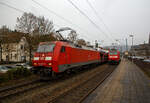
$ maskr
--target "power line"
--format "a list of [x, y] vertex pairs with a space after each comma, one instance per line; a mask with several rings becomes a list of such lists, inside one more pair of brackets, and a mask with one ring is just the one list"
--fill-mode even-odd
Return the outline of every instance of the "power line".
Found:
[[[37, 2], [38, 1], [33, 0], [32, 1], [41, 7], [45, 9], [51, 13], [52, 13], [63, 20], [81, 29], [81, 30], [85, 30], [84, 29], [73, 23], [67, 19], [53, 11], [46, 7]], [[86, 37], [88, 38], [87, 35]], [[86, 32], [87, 32], [87, 31], [86, 30]]]
[[[5, 3], [1, 2], [0, 3], [0, 4], [5, 6], [9, 7], [9, 8], [19, 12], [23, 13], [26, 12], [22, 10], [17, 8]], [[54, 23], [55, 26], [60, 27], [62, 26], [55, 24]]]
[[113, 37], [112, 34], [111, 30], [109, 28], [105, 22], [104, 22], [102, 18], [96, 10], [96, 8], [95, 10], [93, 5], [92, 7], [92, 5], [89, 1], [89, 0], [86, 1], [90, 3], [88, 4], [91, 5], [91, 9], [92, 8], [99, 19], [103, 24], [112, 37]]
[[65, 21], [66, 21], [72, 24], [72, 22], [63, 17], [55, 12], [42, 5], [36, 1], [34, 0], [32, 0], [32, 1], [41, 7], [47, 10], [57, 16]]
[[99, 29], [99, 28], [87, 15], [82, 11], [70, 0], [67, 1], [74, 6], [77, 10], [89, 20], [95, 27]]
[[[0, 3], [0, 4], [6, 6], [19, 12], [23, 13], [26, 12], [22, 10], [14, 7], [5, 3], [1, 2]], [[60, 27], [60, 25], [54, 24], [55, 26]]]
[[6, 6], [19, 12], [24, 13], [24, 11], [20, 9], [14, 7], [8, 4], [1, 2], [0, 3], [0, 4]]
[[[65, 21], [68, 22], [73, 25], [77, 26], [78, 28], [82, 28], [74, 24], [70, 21], [63, 17], [51, 10], [43, 6], [34, 0], [31, 0], [43, 8], [47, 9], [48, 11], [54, 14]], [[19, 12], [23, 13], [26, 12], [22, 10], [17, 8], [5, 3], [1, 2], [0, 3], [0, 4], [6, 6]], [[91, 22], [95, 23], [92, 21], [91, 21]], [[95, 26], [97, 26], [96, 24]], [[56, 25], [56, 24], [55, 23], [55, 25]]]
[[[22, 10], [14, 7], [8, 4], [1, 2], [0, 3], [0, 4], [8, 7], [11, 9], [15, 10], [19, 12], [23, 13], [26, 12]], [[55, 26], [60, 27], [62, 26], [55, 24], [54, 23]]]
[[[84, 16], [96, 27], [99, 31], [105, 34], [109, 37], [103, 30], [90, 19], [87, 15], [74, 4], [71, 0], [66, 0], [75, 8]], [[111, 38], [110, 37], [110, 39], [111, 39]]]
[[106, 27], [107, 27], [103, 20], [102, 19], [98, 14], [98, 13], [89, 1], [90, 0], [86, 0], [88, 4], [94, 12], [96, 16], [97, 16], [100, 21], [102, 21], [102, 22], [105, 26]]
[[[103, 20], [98, 14], [98, 13], [89, 1], [90, 0], [86, 0], [88, 4], [94, 12], [97, 17], [99, 20], [100, 21], [101, 21], [109, 33], [111, 34], [111, 33], [109, 29]], [[112, 36], [113, 35], [111, 35], [111, 36]]]

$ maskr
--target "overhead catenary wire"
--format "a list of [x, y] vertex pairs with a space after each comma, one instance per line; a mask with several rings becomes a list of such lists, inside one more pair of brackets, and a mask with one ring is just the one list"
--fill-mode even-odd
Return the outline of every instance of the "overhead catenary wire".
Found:
[[[5, 3], [1, 2], [0, 3], [0, 4], [5, 6], [9, 7], [9, 8], [22, 13], [25, 13], [25, 11], [17, 8]], [[61, 26], [57, 24], [53, 24], [56, 25], [54, 26], [61, 27]]]
[[99, 20], [100, 21], [101, 21], [109, 33], [110, 33], [111, 37], [113, 37], [111, 34], [111, 32], [108, 27], [103, 20], [99, 15], [98, 13], [92, 5], [89, 0], [86, 0], [88, 5], [89, 5], [91, 9], [92, 9]]
[[109, 37], [110, 40], [112, 40], [112, 38], [110, 38], [103, 30], [90, 19], [82, 10], [79, 10], [81, 9], [77, 7], [71, 0], [66, 0], [75, 8], [85, 17], [96, 27], [99, 31], [100, 32], [104, 34], [108, 37]]
[[[25, 11], [17, 8], [5, 3], [1, 2], [0, 3], [0, 4], [8, 7], [11, 9], [15, 10], [22, 13], [25, 13]], [[54, 24], [55, 26], [60, 27], [60, 25], [56, 24]]]
[[[8, 7], [17, 11], [16, 11], [24, 13], [25, 11], [17, 8], [5, 3], [2, 2], [0, 2], [0, 4], [7, 6]], [[61, 15], [58, 15], [58, 14], [52, 11], [51, 11], [51, 14], [53, 12], [53, 14], [55, 14], [56, 16], [59, 16], [59, 18], [64, 19], [66, 21], [69, 22], [70, 24], [75, 25], [75, 24], [73, 24], [72, 22], [64, 18], [64, 17], [61, 16]], [[31, 0], [36, 2], [35, 0]], [[78, 26], [79, 29], [80, 27]], [[44, 6], [43, 6], [44, 9]], [[46, 9], [46, 7], [45, 8]], [[93, 22], [93, 23], [95, 23]], [[38, 2], [37, 2], [38, 3]], [[42, 5], [41, 5], [42, 6]], [[48, 9], [49, 10], [49, 9]], [[76, 25], [77, 26], [77, 25]]]
[[[17, 8], [8, 4], [4, 3], [5, 2], [0, 2], [0, 4], [8, 7], [9, 8], [22, 13], [25, 13], [25, 11]], [[53, 24], [56, 25], [54, 26], [61, 27], [61, 26], [57, 24]], [[62, 16], [57, 15], [57, 13], [53, 12], [54, 13], [58, 16], [60, 17]], [[67, 20], [66, 18], [65, 22]], [[62, 18], [63, 20], [63, 17]], [[64, 19], [65, 19], [65, 18], [64, 17]], [[69, 22], [69, 21], [68, 20], [68, 22]], [[71, 23], [71, 22], [70, 21], [70, 23]], [[73, 25], [73, 24], [72, 23], [72, 25]]]
[[5, 3], [1, 2], [0, 3], [0, 4], [6, 6], [19, 12], [23, 13], [26, 12], [22, 10], [17, 8]]
[[[67, 19], [53, 11], [46, 7], [42, 5], [38, 2], [34, 0], [32, 0], [34, 3], [45, 9], [51, 13], [55, 15], [66, 22], [70, 23], [70, 24], [75, 26], [81, 29], [82, 30], [84, 30], [88, 35], [88, 32], [84, 29], [77, 25], [73, 23]], [[85, 34], [84, 36], [86, 36], [88, 38]], [[89, 39], [90, 39], [90, 38], [89, 37]]]
[[[8, 7], [9, 8], [22, 13], [25, 13], [25, 11], [17, 8], [8, 4], [4, 3], [5, 2], [0, 2], [0, 4]], [[57, 24], [53, 24], [56, 26], [60, 28], [61, 26]]]

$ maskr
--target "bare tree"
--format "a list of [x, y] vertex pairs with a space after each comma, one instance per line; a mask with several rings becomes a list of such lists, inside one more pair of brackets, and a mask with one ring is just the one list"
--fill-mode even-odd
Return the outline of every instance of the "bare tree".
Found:
[[49, 34], [53, 32], [54, 32], [53, 26], [54, 28], [53, 23], [53, 22], [48, 20], [48, 19], [43, 18], [45, 17], [38, 17], [37, 20], [38, 18], [38, 23], [37, 27], [39, 32], [39, 34]]
[[68, 35], [67, 39], [72, 42], [75, 43], [77, 40], [78, 34], [76, 32], [72, 31], [68, 34]]
[[35, 16], [31, 13], [26, 13], [26, 12], [19, 18], [17, 18], [16, 30], [20, 32], [31, 34], [32, 34], [35, 29], [36, 29], [37, 23], [37, 17]]
[[48, 19], [43, 18], [45, 17], [36, 17], [34, 14], [30, 13], [26, 13], [26, 12], [19, 18], [17, 18], [16, 30], [20, 32], [22, 32], [28, 34], [27, 37], [26, 37], [29, 44], [28, 47], [29, 45], [29, 57], [30, 55], [29, 61], [31, 61], [32, 55], [32, 51], [34, 47], [33, 48], [34, 40], [37, 40], [33, 38], [35, 37], [33, 36], [36, 34], [40, 35], [43, 34], [49, 34], [53, 32], [54, 31], [53, 28], [53, 22], [48, 20]]
[[49, 19], [45, 19], [44, 16], [36, 17], [34, 14], [30, 13], [26, 13], [26, 12], [19, 18], [17, 18], [16, 30], [20, 32], [27, 33], [31, 35], [32, 33], [34, 36], [34, 33], [39, 34], [48, 34], [54, 31], [53, 26], [54, 28], [53, 23], [54, 22], [47, 20]]
[[77, 42], [77, 44], [86, 46], [86, 41], [83, 39], [78, 39]]

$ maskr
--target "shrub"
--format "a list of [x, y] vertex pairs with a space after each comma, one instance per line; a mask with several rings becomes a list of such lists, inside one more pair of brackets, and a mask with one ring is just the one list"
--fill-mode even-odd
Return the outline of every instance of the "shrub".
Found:
[[1, 74], [0, 77], [0, 83], [5, 82], [7, 82], [9, 80], [7, 75], [3, 74]]
[[8, 70], [7, 73], [3, 74], [0, 75], [0, 83], [9, 81], [10, 80], [14, 80], [26, 77], [30, 76], [32, 74], [31, 71], [25, 68], [21, 67], [22, 68], [16, 68]]

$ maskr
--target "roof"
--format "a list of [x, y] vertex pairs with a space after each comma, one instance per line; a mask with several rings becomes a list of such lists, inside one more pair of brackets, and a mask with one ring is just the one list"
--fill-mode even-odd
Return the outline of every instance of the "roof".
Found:
[[7, 34], [5, 34], [1, 40], [2, 40], [2, 44], [9, 43], [19, 43], [22, 37], [26, 36], [25, 35], [24, 33], [16, 32], [10, 32]]

